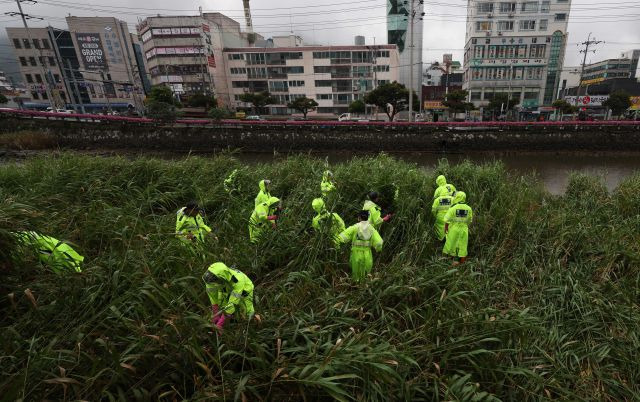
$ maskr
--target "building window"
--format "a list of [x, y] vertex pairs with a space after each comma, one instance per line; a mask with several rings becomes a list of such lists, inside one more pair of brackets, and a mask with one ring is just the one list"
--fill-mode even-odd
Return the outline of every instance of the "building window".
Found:
[[542, 13], [548, 13], [550, 10], [550, 1], [548, 0], [546, 0], [541, 2], [541, 6], [540, 11]]
[[548, 28], [548, 20], [546, 19], [541, 19], [539, 22], [539, 30], [542, 31], [546, 31]]
[[381, 58], [389, 58], [390, 54], [389, 51], [385, 50], [381, 51], [377, 51], [376, 53], [376, 57]]
[[391, 81], [389, 80], [378, 80], [377, 83], [378, 86], [384, 85], [389, 83]]
[[474, 58], [476, 59], [480, 59], [484, 58], [484, 52], [485, 46], [483, 45], [477, 45], [475, 46], [474, 47]]
[[35, 79], [37, 83], [42, 83], [42, 78], [40, 74], [35, 74]]
[[387, 65], [377, 65], [375, 66], [374, 67], [376, 72], [389, 72], [390, 70], [389, 66]]
[[230, 71], [231, 74], [235, 75], [242, 74], [246, 74], [246, 69], [244, 68], [231, 68]]
[[528, 31], [535, 30], [535, 26], [536, 22], [535, 20], [521, 20], [520, 23], [520, 31]]
[[491, 2], [480, 2], [482, 3], [477, 3], [477, 12], [480, 13], [492, 13], [494, 8], [494, 4]]
[[526, 57], [527, 45], [518, 45], [517, 56], [519, 58], [524, 58]]
[[23, 45], [25, 49], [29, 49], [31, 48], [31, 44], [29, 40], [27, 39], [23, 39], [22, 42], [23, 40]]
[[530, 46], [529, 57], [536, 58], [541, 58], [545, 57], [546, 48], [546, 44], [540, 44], [538, 45], [532, 45]]
[[538, 12], [538, 2], [523, 2], [521, 6], [521, 11], [524, 13], [533, 13]]
[[228, 57], [229, 60], [244, 60], [244, 54], [240, 53], [231, 53], [233, 54], [229, 54]]
[[48, 39], [42, 39], [42, 44], [44, 49], [50, 49], [50, 45]]
[[53, 74], [54, 81], [55, 83], [59, 83], [61, 82], [60, 77], [61, 76], [57, 74]]
[[55, 58], [51, 56], [48, 56], [48, 61], [50, 66], [56, 66]]
[[523, 78], [524, 72], [524, 68], [522, 67], [517, 67], [513, 69], [513, 79], [518, 80], [522, 80]]
[[42, 94], [42, 98], [43, 100], [47, 100], [48, 98], [48, 96], [46, 92], [43, 92]]
[[25, 74], [25, 76], [27, 83], [33, 83], [33, 79], [31, 74]]
[[40, 43], [39, 39], [33, 39], [33, 44], [35, 49], [40, 49]]
[[514, 23], [513, 21], [499, 21], [498, 24], [498, 31], [513, 31]]
[[36, 100], [39, 99], [39, 95], [38, 92], [32, 91], [31, 94], [32, 98]]
[[500, 5], [500, 12], [503, 13], [514, 13], [516, 9], [516, 4], [518, 3], [512, 2], [501, 2]]
[[13, 40], [14, 47], [17, 49], [21, 49], [22, 47], [19, 39], [15, 38]]
[[475, 100], [481, 100], [481, 92], [474, 91], [470, 93], [470, 98], [472, 101]]
[[555, 14], [555, 21], [566, 21], [566, 13], [558, 13], [560, 14]]
[[25, 57], [19, 57], [20, 64], [23, 66], [27, 66], [28, 65], [27, 61]]
[[524, 100], [537, 100], [539, 95], [539, 92], [525, 92], [524, 95]]
[[37, 66], [37, 63], [35, 57], [29, 57], [29, 62], [31, 66]]
[[290, 66], [289, 68], [288, 66], [286, 72], [289, 74], [303, 74], [304, 72], [304, 67], [302, 66]]
[[305, 86], [305, 82], [301, 80], [297, 80], [295, 81], [289, 81], [289, 87], [301, 87]]
[[490, 31], [491, 29], [491, 21], [477, 21], [476, 24], [476, 31]]

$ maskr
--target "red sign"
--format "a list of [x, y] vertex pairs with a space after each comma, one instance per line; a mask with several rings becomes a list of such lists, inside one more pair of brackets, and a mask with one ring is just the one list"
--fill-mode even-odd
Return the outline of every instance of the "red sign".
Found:
[[211, 67], [216, 67], [216, 64], [215, 59], [213, 55], [209, 55], [211, 56], [208, 56], [208, 65]]
[[204, 24], [202, 26], [203, 32], [210, 32], [210, 27], [208, 25]]

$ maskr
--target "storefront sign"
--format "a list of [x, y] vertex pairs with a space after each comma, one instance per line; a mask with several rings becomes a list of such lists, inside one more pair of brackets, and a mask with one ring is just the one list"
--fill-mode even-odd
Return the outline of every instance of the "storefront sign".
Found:
[[640, 110], [640, 96], [632, 96], [630, 97], [631, 105], [630, 110]]
[[591, 96], [586, 94], [585, 96], [581, 96], [577, 98], [577, 104], [576, 101], [576, 96], [565, 96], [564, 99], [572, 105], [587, 106], [602, 106], [602, 103], [608, 99], [610, 95], [595, 95]]
[[423, 108], [425, 110], [442, 109], [446, 109], [446, 108], [442, 103], [441, 101], [424, 101]]
[[99, 33], [76, 33], [76, 40], [80, 49], [81, 58], [86, 70], [103, 70], [107, 68], [107, 62], [102, 45], [101, 39]]
[[584, 80], [582, 81], [582, 85], [589, 85], [599, 83], [604, 81], [605, 79], [601, 77], [602, 78], [597, 78], [588, 80]]

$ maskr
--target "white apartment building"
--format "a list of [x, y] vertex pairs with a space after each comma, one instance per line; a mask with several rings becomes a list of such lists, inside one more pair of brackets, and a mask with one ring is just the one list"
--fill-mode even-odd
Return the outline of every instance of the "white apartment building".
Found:
[[563, 64], [567, 38], [567, 29], [571, 0], [501, 1], [468, 0], [465, 49], [464, 58], [464, 83], [463, 88], [469, 91], [469, 99], [477, 108], [485, 107], [496, 93], [507, 93], [521, 111], [534, 111], [543, 106], [549, 106], [557, 96], [557, 91]]
[[224, 58], [227, 74], [227, 86], [230, 90], [232, 98], [231, 108], [245, 108], [250, 106], [240, 101], [240, 96], [246, 92], [269, 91], [278, 103], [269, 106], [270, 114], [290, 114], [296, 112], [287, 108], [287, 103], [298, 97], [306, 97], [317, 100], [319, 107], [309, 116], [347, 113], [349, 104], [381, 84], [398, 81], [399, 73], [399, 57], [396, 45], [353, 46], [307, 46], [260, 48], [250, 47], [225, 49]]
[[[238, 22], [219, 13], [204, 13], [196, 16], [160, 16], [147, 18], [138, 25], [137, 29], [143, 44], [144, 56], [151, 79], [151, 85], [168, 85], [177, 97], [181, 99], [195, 93], [214, 93], [221, 106], [229, 106], [230, 98], [222, 52], [224, 47], [240, 47], [249, 46], [248, 35], [242, 31]], [[259, 42], [263, 38], [257, 35]]]

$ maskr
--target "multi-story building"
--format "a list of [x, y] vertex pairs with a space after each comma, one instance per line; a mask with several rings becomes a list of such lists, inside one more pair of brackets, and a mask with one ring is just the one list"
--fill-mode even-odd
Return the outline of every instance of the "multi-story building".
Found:
[[[424, 8], [423, 2], [419, 0], [387, 0], [387, 43], [396, 45], [399, 53], [399, 68], [398, 81], [407, 87], [412, 86], [417, 93], [422, 85], [422, 67], [423, 21], [422, 17]], [[411, 83], [411, 54], [413, 51], [413, 83]], [[409, 18], [411, 7], [409, 2], [413, 2], [414, 18]], [[413, 35], [411, 35], [411, 28], [408, 23], [413, 19]]]
[[628, 51], [621, 53], [621, 58], [629, 59], [631, 62], [630, 69], [631, 73], [630, 78], [640, 78], [640, 72], [639, 68], [640, 68], [639, 62], [640, 58], [640, 49], [636, 49]]
[[635, 69], [632, 70], [632, 66], [631, 59], [627, 58], [619, 58], [615, 59], [609, 59], [586, 65], [585, 65], [582, 77], [582, 85], [588, 85], [604, 81], [609, 79], [620, 78], [633, 78], [631, 73], [635, 73]]
[[[147, 18], [140, 23], [137, 28], [143, 44], [144, 55], [151, 78], [151, 85], [168, 85], [179, 99], [197, 93], [215, 93], [216, 97], [221, 105], [228, 106], [230, 102], [229, 89], [227, 85], [225, 66], [221, 63], [223, 48], [249, 46], [248, 34], [241, 32], [239, 23], [219, 13], [206, 13], [196, 16], [160, 16]], [[256, 43], [263, 42], [263, 38], [255, 34]]]
[[571, 0], [477, 1], [468, 0], [467, 10], [466, 39], [464, 58], [464, 89], [469, 90], [469, 98], [476, 107], [485, 107], [496, 93], [504, 93], [509, 95], [522, 111], [534, 111], [544, 105], [550, 105], [557, 96], [557, 90], [563, 63], [567, 36], [567, 29]]
[[399, 57], [396, 45], [352, 46], [305, 46], [262, 48], [228, 48], [224, 50], [224, 64], [228, 73], [228, 84], [232, 97], [232, 108], [245, 108], [249, 106], [240, 100], [240, 96], [246, 92], [269, 91], [277, 103], [270, 106], [270, 114], [288, 114], [296, 112], [287, 108], [287, 103], [298, 97], [306, 97], [317, 100], [319, 107], [311, 115], [341, 114], [347, 112], [349, 104], [381, 84], [398, 81], [399, 69]]
[[141, 53], [136, 38], [129, 33], [126, 23], [115, 18], [95, 17], [67, 17], [69, 30], [51, 28], [7, 28], [7, 32], [12, 43], [19, 63], [22, 75], [30, 92], [31, 101], [23, 103], [25, 107], [43, 109], [50, 106], [57, 108], [70, 108], [84, 112], [96, 112], [109, 109], [142, 111], [146, 76], [144, 65], [139, 63], [136, 53]]
[[70, 94], [73, 94], [63, 78], [62, 64], [63, 62], [57, 49], [57, 40], [64, 35], [65, 31], [49, 28], [32, 28], [28, 30], [24, 28], [6, 28], [9, 39], [13, 46], [14, 52], [19, 63], [21, 75], [25, 83], [31, 99], [23, 104], [27, 108], [45, 109], [52, 105], [59, 108], [72, 101]]

